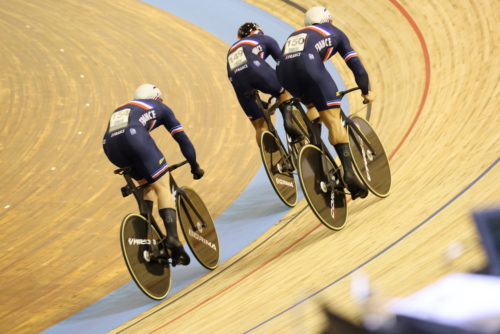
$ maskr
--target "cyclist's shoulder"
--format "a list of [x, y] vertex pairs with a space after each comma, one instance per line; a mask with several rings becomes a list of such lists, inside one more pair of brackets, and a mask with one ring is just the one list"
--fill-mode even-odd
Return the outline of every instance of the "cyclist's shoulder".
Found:
[[327, 36], [343, 34], [341, 30], [334, 26], [330, 23], [322, 23], [320, 24], [316, 24], [305, 27], [296, 30], [291, 34], [294, 35], [305, 33], [309, 34], [320, 35], [325, 37]]
[[239, 46], [244, 46], [246, 45], [253, 46], [257, 45], [266, 41], [267, 37], [264, 37], [267, 35], [257, 34], [253, 34], [255, 35], [250, 35], [239, 40], [232, 44], [229, 50], [230, 52], [234, 49]]

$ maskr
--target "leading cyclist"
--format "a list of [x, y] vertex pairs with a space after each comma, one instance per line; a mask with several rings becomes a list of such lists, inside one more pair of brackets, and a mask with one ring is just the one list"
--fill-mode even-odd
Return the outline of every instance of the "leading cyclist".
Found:
[[[111, 116], [103, 141], [103, 146], [105, 154], [112, 163], [121, 168], [128, 167], [133, 167], [131, 175], [139, 184], [150, 183], [149, 187], [144, 190], [144, 195], [150, 214], [153, 208], [153, 197], [151, 190], [155, 192], [158, 198], [158, 206], [159, 214], [164, 222], [167, 234], [166, 241], [167, 248], [171, 249], [174, 258], [179, 263], [185, 265], [190, 264], [190, 259], [178, 238], [176, 220], [176, 212], [173, 198], [170, 193], [169, 177], [162, 178], [168, 172], [168, 165], [166, 160], [149, 133], [153, 130], [163, 125], [178, 143], [183, 155], [189, 162], [194, 179], [200, 179], [204, 174], [196, 160], [196, 152], [191, 142], [183, 130], [182, 126], [176, 118], [172, 110], [163, 103], [161, 91], [156, 87], [150, 84], [144, 84], [136, 89], [133, 100], [118, 107]], [[148, 213], [140, 212], [145, 218]]]
[[307, 106], [309, 120], [323, 121], [329, 130], [329, 141], [334, 147], [341, 161], [344, 172], [344, 180], [353, 199], [366, 197], [368, 193], [367, 187], [358, 180], [352, 168], [352, 159], [349, 148], [348, 137], [340, 118], [340, 99], [336, 94], [338, 90], [334, 81], [326, 69], [323, 63], [338, 52], [343, 58], [353, 73], [357, 84], [361, 89], [362, 97], [370, 103], [374, 101], [374, 94], [368, 90], [369, 82], [367, 73], [351, 46], [348, 38], [343, 32], [331, 24], [332, 19], [328, 10], [323, 7], [313, 7], [306, 12], [304, 20], [305, 27], [297, 30], [291, 34], [284, 45], [280, 59], [277, 65], [277, 72], [278, 78], [284, 87], [295, 97], [301, 97], [302, 102]]

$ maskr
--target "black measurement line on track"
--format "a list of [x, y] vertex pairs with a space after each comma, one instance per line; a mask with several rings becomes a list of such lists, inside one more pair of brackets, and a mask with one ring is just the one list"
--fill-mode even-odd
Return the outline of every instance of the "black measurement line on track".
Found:
[[306, 13], [307, 10], [303, 7], [290, 0], [281, 0], [285, 3], [299, 10], [304, 13]]

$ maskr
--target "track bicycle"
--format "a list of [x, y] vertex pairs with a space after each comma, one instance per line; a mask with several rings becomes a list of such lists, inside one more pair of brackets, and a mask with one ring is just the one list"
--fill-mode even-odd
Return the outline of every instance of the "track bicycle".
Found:
[[271, 183], [277, 194], [286, 206], [293, 207], [297, 204], [298, 194], [297, 185], [294, 176], [294, 171], [296, 170], [299, 149], [307, 142], [307, 133], [305, 125], [301, 121], [301, 117], [295, 109], [292, 113], [292, 121], [296, 128], [303, 133], [303, 140], [296, 142], [292, 142], [292, 140], [287, 134], [287, 141], [288, 151], [284, 146], [272, 122], [271, 117], [280, 103], [278, 99], [273, 105], [272, 101], [273, 97], [269, 98], [268, 103], [268, 109], [264, 108], [257, 89], [255, 89], [245, 94], [245, 97], [253, 96], [268, 126], [268, 130], [263, 132], [260, 139], [260, 147], [261, 157], [267, 174]]
[[[348, 215], [346, 197], [346, 186], [343, 180], [341, 168], [337, 164], [322, 140], [316, 124], [308, 118], [300, 102], [300, 98], [294, 98], [284, 102], [297, 108], [308, 130], [310, 143], [301, 148], [298, 161], [298, 171], [299, 179], [307, 201], [314, 213], [323, 224], [332, 230], [342, 230], [345, 226]], [[347, 117], [341, 109], [341, 119], [348, 134], [351, 154], [352, 154], [354, 167], [361, 180], [373, 194], [379, 197], [385, 197], [389, 195], [391, 184], [391, 173], [388, 159], [384, 149], [376, 133], [366, 120], [358, 116]], [[360, 88], [356, 88], [336, 93], [340, 98]]]
[[[170, 290], [172, 280], [170, 266], [174, 267], [179, 264], [165, 244], [166, 237], [162, 232], [152, 216], [144, 199], [144, 189], [148, 187], [148, 183], [138, 186], [134, 184], [130, 175], [131, 167], [116, 169], [114, 173], [123, 176], [128, 184], [120, 189], [124, 198], [133, 194], [137, 201], [140, 212], [147, 212], [146, 217], [140, 214], [132, 213], [127, 215], [123, 220], [120, 232], [120, 237], [122, 252], [128, 269], [132, 277], [140, 289], [149, 297], [156, 300], [160, 300], [166, 297]], [[187, 163], [186, 161], [168, 167], [171, 189], [174, 198], [180, 225], [185, 238], [191, 250], [201, 265], [210, 270], [216, 269], [220, 259], [220, 253], [217, 232], [212, 218], [207, 208], [197, 193], [189, 187], [178, 187], [174, 180], [171, 172]]]

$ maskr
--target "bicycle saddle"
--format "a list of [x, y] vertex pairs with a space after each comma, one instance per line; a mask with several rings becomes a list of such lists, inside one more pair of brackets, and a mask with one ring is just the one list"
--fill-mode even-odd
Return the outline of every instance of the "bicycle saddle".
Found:
[[121, 175], [126, 174], [131, 172], [132, 168], [133, 167], [124, 167], [126, 168], [121, 168], [114, 171], [114, 174], [119, 174]]

